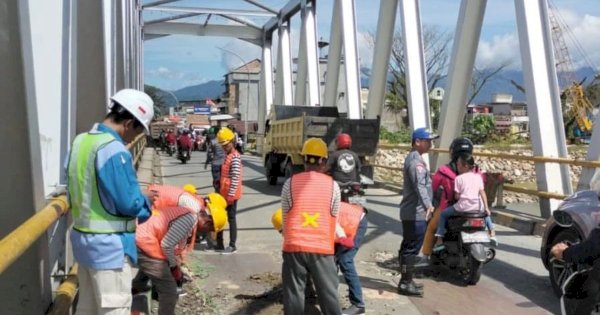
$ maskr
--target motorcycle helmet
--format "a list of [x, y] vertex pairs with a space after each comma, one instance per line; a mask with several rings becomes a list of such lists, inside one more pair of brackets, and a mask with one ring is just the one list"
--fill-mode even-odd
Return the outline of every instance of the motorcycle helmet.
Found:
[[350, 135], [346, 133], [340, 133], [336, 138], [336, 145], [338, 149], [350, 149], [350, 148], [352, 144], [352, 139]]
[[455, 139], [454, 139], [451, 144], [449, 148], [451, 159], [452, 161], [456, 161], [461, 153], [465, 152], [468, 153], [472, 153], [473, 151], [473, 147], [474, 147], [472, 142], [469, 138], [465, 137], [459, 137]]

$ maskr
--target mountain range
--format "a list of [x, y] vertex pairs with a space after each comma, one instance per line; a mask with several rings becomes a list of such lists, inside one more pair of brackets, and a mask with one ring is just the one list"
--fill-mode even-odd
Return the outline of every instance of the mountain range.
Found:
[[[504, 70], [489, 80], [475, 98], [473, 103], [486, 103], [491, 101], [491, 95], [495, 93], [500, 93], [513, 94], [513, 102], [524, 102], [526, 98], [525, 94], [516, 87], [511, 81], [521, 86], [524, 86], [523, 74], [522, 71], [508, 70]], [[203, 100], [209, 98], [215, 99], [220, 97], [225, 91], [224, 80], [214, 80], [202, 84], [185, 87], [173, 92], [180, 101], [184, 101]], [[585, 78], [585, 83], [589, 83], [593, 80], [595, 73], [593, 69], [588, 67], [577, 70], [574, 75], [576, 79], [581, 81]], [[369, 87], [369, 69], [361, 69], [361, 87]], [[168, 106], [175, 106], [175, 99], [167, 92], [161, 92]], [[439, 87], [446, 88], [447, 82], [446, 78], [439, 81]], [[558, 82], [561, 87], [565, 87], [565, 82]]]

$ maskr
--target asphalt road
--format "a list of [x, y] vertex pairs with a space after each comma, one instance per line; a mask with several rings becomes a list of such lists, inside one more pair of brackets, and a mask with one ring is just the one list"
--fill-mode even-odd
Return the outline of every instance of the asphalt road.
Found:
[[[401, 228], [398, 216], [398, 205], [401, 198], [397, 193], [381, 189], [370, 188], [367, 192], [369, 226], [366, 239], [356, 259], [356, 264], [361, 276], [368, 313], [377, 314], [559, 314], [559, 304], [552, 291], [548, 276], [539, 258], [540, 238], [523, 234], [513, 229], [497, 226], [497, 232], [500, 244], [495, 260], [484, 266], [482, 278], [476, 286], [464, 287], [451, 276], [444, 274], [437, 278], [419, 280], [425, 283], [425, 296], [421, 298], [407, 298], [394, 293], [398, 280], [397, 252], [401, 238]], [[217, 293], [223, 302], [219, 314], [272, 314], [279, 309], [275, 302], [256, 303], [262, 292], [269, 292], [274, 283], [256, 283], [263, 278], [252, 276], [280, 272], [281, 265], [281, 237], [271, 228], [270, 217], [274, 210], [279, 207], [279, 198], [283, 179], [275, 186], [271, 186], [266, 182], [259, 156], [243, 155], [244, 186], [243, 196], [238, 206], [238, 252], [227, 256], [208, 251], [200, 252], [203, 262], [212, 266], [210, 275], [205, 280], [203, 288]], [[204, 194], [212, 191], [210, 169], [203, 169], [205, 152], [193, 152], [191, 161], [184, 165], [174, 158], [161, 153], [160, 158], [162, 180], [165, 184], [180, 185], [192, 183]], [[342, 305], [347, 305], [346, 299], [347, 289], [341, 279], [340, 294]], [[226, 243], [229, 238], [226, 231], [225, 236]]]

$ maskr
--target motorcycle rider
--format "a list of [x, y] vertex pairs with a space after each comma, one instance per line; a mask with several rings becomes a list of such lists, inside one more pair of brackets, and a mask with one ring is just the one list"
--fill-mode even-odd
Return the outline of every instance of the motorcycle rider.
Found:
[[343, 188], [344, 184], [348, 184], [352, 182], [360, 183], [360, 177], [361, 163], [357, 154], [351, 150], [352, 143], [352, 139], [350, 135], [346, 133], [340, 133], [336, 138], [335, 142], [336, 144], [336, 151], [333, 152], [327, 162], [327, 171], [341, 187], [339, 188]]
[[486, 193], [485, 193], [483, 180], [480, 174], [475, 173], [472, 171], [475, 166], [475, 161], [471, 154], [467, 153], [461, 153], [456, 164], [460, 175], [455, 178], [455, 196], [456, 203], [450, 206], [442, 211], [436, 232], [437, 241], [436, 245], [442, 245], [442, 240], [446, 229], [445, 225], [449, 217], [459, 213], [478, 213], [484, 210], [487, 214], [485, 221], [487, 227], [490, 235], [490, 240], [493, 246], [497, 246], [494, 227], [491, 218], [491, 213], [489, 209]]
[[[176, 145], [177, 139], [177, 137], [173, 129], [168, 129], [166, 136], [165, 136], [167, 144], [167, 150], [169, 151], [171, 146]], [[168, 152], [170, 153], [168, 154], [173, 154], [175, 152]]]
[[[460, 137], [453, 140], [449, 148], [451, 160], [450, 163], [440, 166], [432, 178], [432, 189], [434, 193], [434, 198], [435, 207], [441, 211], [434, 211], [432, 218], [428, 222], [421, 251], [426, 256], [430, 256], [435, 242], [435, 234], [442, 211], [456, 202], [454, 191], [455, 186], [454, 181], [458, 173], [457, 160], [461, 153], [467, 153], [472, 154], [473, 150], [473, 144], [470, 139], [464, 137]], [[479, 170], [476, 166], [472, 171], [479, 173]]]
[[183, 134], [179, 137], [178, 142], [178, 147], [180, 156], [184, 151], [188, 151], [188, 157], [192, 158], [191, 157], [191, 152], [193, 144], [192, 140], [189, 134], [189, 130], [185, 129], [184, 131], [183, 129]]
[[577, 244], [570, 245], [563, 242], [558, 243], [553, 246], [550, 251], [551, 255], [568, 263], [577, 264], [586, 264], [593, 265], [593, 269], [581, 289], [585, 293], [585, 297], [579, 301], [573, 315], [587, 315], [592, 313], [599, 301], [600, 293], [600, 226], [597, 226], [590, 234], [587, 239]]

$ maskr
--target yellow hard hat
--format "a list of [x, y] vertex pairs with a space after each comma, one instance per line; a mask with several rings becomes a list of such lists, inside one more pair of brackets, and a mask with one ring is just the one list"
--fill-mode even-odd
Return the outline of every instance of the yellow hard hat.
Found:
[[282, 209], [280, 208], [273, 213], [271, 220], [273, 226], [277, 231], [281, 231], [283, 226], [283, 224]]
[[218, 193], [214, 192], [207, 194], [207, 196], [208, 200], [207, 205], [212, 205], [221, 208], [225, 209], [227, 206], [227, 202], [223, 196]]
[[223, 145], [233, 140], [235, 136], [232, 130], [226, 127], [222, 127], [217, 134], [217, 140], [219, 144]]
[[219, 232], [223, 230], [224, 229], [226, 224], [228, 223], [227, 212], [224, 207], [222, 207], [209, 203], [207, 205], [210, 211], [213, 223], [214, 230], [215, 232]]
[[324, 158], [328, 158], [328, 149], [326, 143], [322, 139], [318, 138], [308, 138], [304, 143], [301, 155], [309, 155]]
[[197, 193], [197, 189], [196, 189], [195, 185], [191, 184], [187, 184], [183, 186], [183, 190], [191, 194], [195, 194]]

